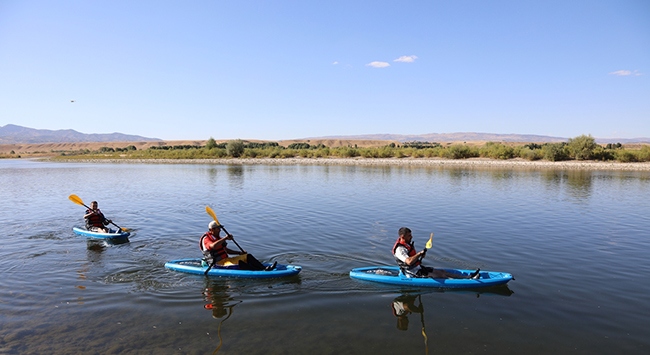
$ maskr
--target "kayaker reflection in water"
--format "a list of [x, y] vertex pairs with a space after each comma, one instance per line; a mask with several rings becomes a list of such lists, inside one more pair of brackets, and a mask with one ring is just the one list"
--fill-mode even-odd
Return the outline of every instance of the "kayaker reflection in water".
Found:
[[420, 304], [416, 306], [415, 303], [416, 296], [405, 295], [401, 295], [393, 300], [391, 307], [393, 315], [397, 317], [397, 328], [404, 331], [408, 330], [408, 326], [409, 322], [408, 315], [412, 313], [423, 313], [423, 307], [420, 299]]
[[464, 279], [473, 278], [478, 278], [480, 269], [477, 270], [468, 276], [464, 275], [447, 272], [447, 271], [421, 265], [421, 261], [426, 253], [426, 249], [416, 252], [412, 238], [411, 230], [406, 227], [401, 227], [398, 232], [399, 236], [392, 250], [395, 258], [398, 264], [402, 270], [407, 276], [416, 277], [445, 278]]
[[[263, 271], [261, 270], [272, 271], [278, 263], [274, 261], [273, 265], [266, 267], [254, 257], [243, 250], [239, 251], [231, 249], [227, 247], [227, 240], [233, 240], [233, 236], [229, 234], [224, 237], [220, 237], [221, 226], [214, 221], [209, 222], [209, 230], [201, 236], [200, 246], [203, 253], [205, 262], [209, 265], [222, 266], [222, 267], [237, 266], [242, 270]], [[229, 254], [239, 255], [231, 258]]]
[[105, 226], [112, 222], [110, 220], [106, 219], [102, 212], [99, 210], [97, 201], [92, 201], [88, 210], [87, 208], [84, 218], [86, 222], [86, 228], [90, 231], [100, 232], [105, 233], [109, 233], [109, 229]]
[[236, 301], [227, 293], [228, 287], [217, 283], [208, 283], [203, 292], [204, 298], [208, 303], [203, 306], [207, 310], [211, 310], [213, 318], [218, 319], [227, 315], [229, 318], [232, 313], [232, 308], [242, 301]]
[[[219, 344], [212, 354], [216, 354], [224, 343], [221, 334], [221, 329], [222, 325], [233, 313], [233, 307], [242, 301], [236, 301], [226, 292], [228, 288], [221, 283], [210, 283], [209, 281], [203, 293], [205, 300], [210, 302], [204, 305], [204, 308], [212, 311], [212, 317], [216, 319], [221, 319], [217, 330], [217, 334], [219, 338]], [[222, 320], [221, 318], [225, 316]]]

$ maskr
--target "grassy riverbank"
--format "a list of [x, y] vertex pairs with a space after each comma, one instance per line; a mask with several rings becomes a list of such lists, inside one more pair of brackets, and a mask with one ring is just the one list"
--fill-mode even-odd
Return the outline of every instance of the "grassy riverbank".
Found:
[[[598, 145], [591, 136], [583, 135], [561, 143], [513, 143], [491, 142], [476, 143], [396, 142], [373, 142], [364, 146], [359, 144], [336, 142], [336, 146], [328, 146], [320, 142], [295, 142], [282, 145], [276, 142], [234, 140], [218, 142], [211, 138], [206, 141], [194, 141], [183, 144], [150, 144], [146, 146], [126, 143], [100, 146], [93, 149], [62, 150], [48, 155], [49, 159], [63, 161], [134, 161], [200, 163], [207, 162], [229, 164], [367, 164], [438, 165], [472, 165], [544, 167], [556, 167], [580, 169], [646, 170], [650, 162], [650, 145], [625, 146], [620, 144]], [[12, 154], [1, 153], [2, 157], [12, 157]]]
[[506, 160], [518, 158], [529, 161], [547, 160], [552, 162], [578, 160], [616, 161], [624, 163], [650, 161], [650, 145], [644, 145], [635, 149], [627, 148], [620, 144], [598, 145], [592, 137], [583, 135], [561, 143], [534, 143], [512, 144], [488, 142], [481, 145], [471, 144], [444, 144], [433, 142], [408, 142], [399, 144], [393, 143], [378, 147], [361, 147], [354, 145], [330, 147], [323, 144], [295, 143], [283, 146], [275, 142], [252, 142], [235, 140], [219, 143], [211, 139], [203, 145], [168, 145], [152, 146], [143, 150], [131, 145], [120, 148], [102, 147], [95, 151], [84, 150], [60, 153], [68, 159], [189, 159], [262, 158], [279, 159], [296, 158], [369, 158], [373, 159], [404, 158], [434, 158], [457, 159], [484, 158]]

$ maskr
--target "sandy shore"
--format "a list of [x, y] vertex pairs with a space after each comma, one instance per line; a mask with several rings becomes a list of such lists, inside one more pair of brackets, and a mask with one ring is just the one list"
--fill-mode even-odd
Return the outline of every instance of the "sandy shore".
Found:
[[521, 159], [499, 160], [481, 158], [463, 159], [458, 160], [434, 158], [376, 158], [286, 158], [282, 159], [260, 158], [242, 159], [230, 158], [228, 159], [124, 159], [54, 160], [59, 161], [99, 163], [138, 163], [161, 164], [211, 164], [234, 165], [341, 165], [364, 166], [402, 166], [425, 167], [449, 167], [494, 168], [548, 169], [571, 170], [599, 170], [632, 171], [650, 171], [650, 162], [636, 163], [624, 163], [613, 161], [609, 162], [595, 161], [563, 161], [559, 162], [541, 161], [529, 161]]

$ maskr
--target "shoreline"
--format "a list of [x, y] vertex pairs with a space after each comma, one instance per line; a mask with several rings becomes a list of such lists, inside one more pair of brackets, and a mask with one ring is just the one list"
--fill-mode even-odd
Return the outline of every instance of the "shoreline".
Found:
[[459, 159], [429, 158], [307, 158], [294, 157], [296, 158], [248, 158], [204, 159], [65, 159], [39, 159], [44, 161], [59, 162], [104, 163], [172, 164], [207, 164], [230, 165], [333, 165], [356, 166], [397, 166], [420, 167], [452, 167], [475, 168], [513, 168], [536, 169], [583, 170], [632, 171], [650, 171], [650, 162], [623, 163], [614, 161], [560, 161], [556, 162], [546, 161], [531, 161], [520, 159], [503, 160], [482, 158]]

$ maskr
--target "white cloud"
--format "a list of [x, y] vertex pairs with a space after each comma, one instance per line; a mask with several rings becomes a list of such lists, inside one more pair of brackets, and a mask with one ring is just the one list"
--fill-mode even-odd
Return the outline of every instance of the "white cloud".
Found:
[[623, 76], [641, 76], [642, 74], [636, 70], [632, 71], [628, 70], [620, 70], [616, 71], [609, 73], [610, 75]]
[[411, 56], [402, 56], [394, 60], [394, 62], [400, 62], [409, 63], [413, 63], [418, 57], [414, 55], [409, 55]]
[[331, 64], [333, 65], [337, 65], [340, 63], [337, 61], [335, 61]]
[[376, 68], [385, 68], [390, 66], [390, 64], [386, 62], [374, 61], [372, 62], [367, 64], [367, 66], [368, 66]]

